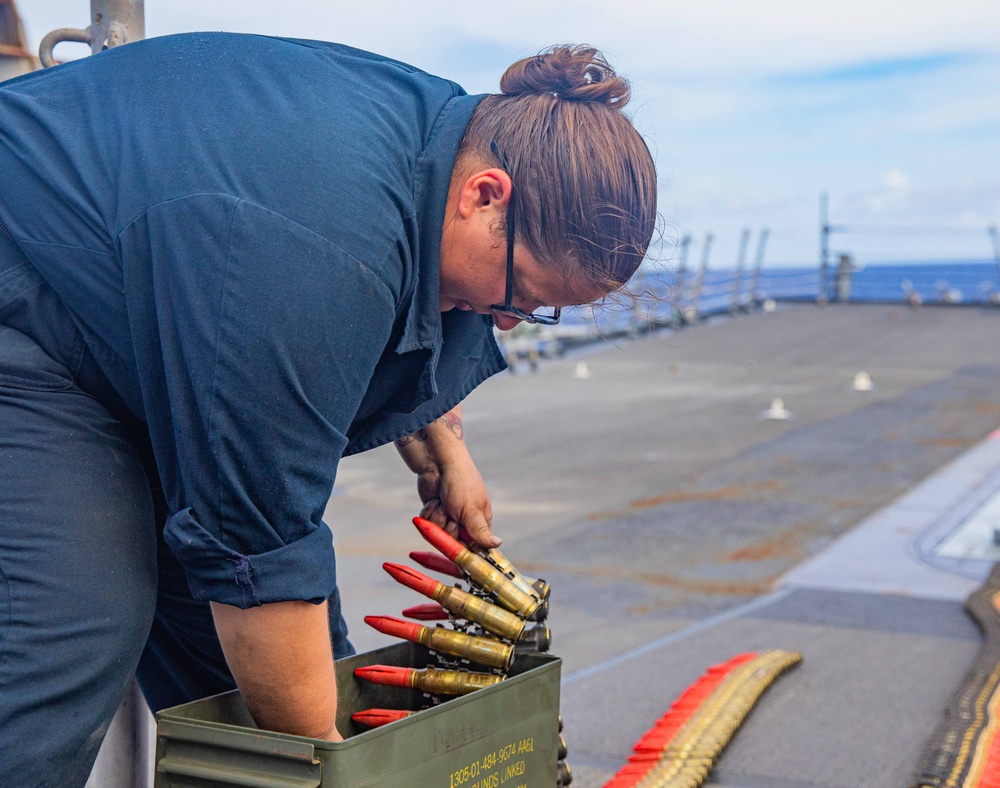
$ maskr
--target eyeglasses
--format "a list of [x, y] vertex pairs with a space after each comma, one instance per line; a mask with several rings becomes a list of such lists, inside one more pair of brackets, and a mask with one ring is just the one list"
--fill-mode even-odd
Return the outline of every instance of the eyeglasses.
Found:
[[[507, 260], [505, 301], [503, 305], [494, 304], [489, 307], [492, 311], [507, 315], [530, 324], [554, 325], [559, 323], [561, 308], [552, 306], [552, 314], [527, 313], [512, 305], [514, 262], [514, 250], [515, 222], [512, 198], [508, 203], [506, 214], [507, 224]], [[505, 170], [510, 172], [505, 158], [500, 152], [495, 141], [491, 143], [491, 148], [498, 157], [503, 165]]]

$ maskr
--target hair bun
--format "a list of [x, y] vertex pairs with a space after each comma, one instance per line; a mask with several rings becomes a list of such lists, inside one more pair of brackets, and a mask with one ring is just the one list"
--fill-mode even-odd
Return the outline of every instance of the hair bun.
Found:
[[552, 47], [534, 56], [517, 61], [508, 68], [501, 79], [500, 86], [502, 93], [508, 96], [516, 96], [549, 94], [565, 100], [602, 103], [618, 108], [623, 108], [630, 98], [630, 86], [626, 79], [619, 77], [598, 49], [585, 45]]

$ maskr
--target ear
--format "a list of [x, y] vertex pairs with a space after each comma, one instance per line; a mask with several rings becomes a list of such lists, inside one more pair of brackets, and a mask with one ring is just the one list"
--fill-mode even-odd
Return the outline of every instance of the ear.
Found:
[[459, 196], [458, 209], [460, 215], [464, 218], [469, 218], [478, 210], [495, 211], [505, 209], [509, 203], [512, 191], [512, 182], [509, 175], [504, 170], [497, 168], [491, 168], [474, 173], [468, 177], [463, 186]]

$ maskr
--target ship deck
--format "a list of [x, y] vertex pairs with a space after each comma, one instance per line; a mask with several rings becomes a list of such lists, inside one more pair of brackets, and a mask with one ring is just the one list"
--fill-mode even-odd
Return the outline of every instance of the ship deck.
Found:
[[[705, 669], [742, 651], [780, 648], [803, 653], [803, 662], [769, 688], [725, 751], [707, 784], [732, 788], [883, 788], [906, 785], [951, 695], [980, 649], [981, 636], [961, 604], [993, 566], [993, 531], [1000, 519], [1000, 308], [797, 304], [593, 347], [542, 365], [538, 373], [503, 374], [474, 392], [463, 407], [467, 440], [492, 493], [495, 531], [505, 539], [504, 552], [524, 572], [552, 583], [552, 652], [564, 658], [561, 703], [575, 786], [600, 786], [625, 762], [634, 743]], [[388, 446], [344, 461], [327, 515], [336, 536], [339, 579], [352, 639], [360, 652], [389, 642], [361, 622], [364, 614], [393, 614], [420, 601], [380, 570], [383, 560], [402, 561], [425, 545], [408, 522], [416, 510], [413, 478]], [[768, 421], [759, 414], [780, 397], [794, 418]], [[858, 371], [870, 374], [872, 391], [854, 391], [851, 383]]]

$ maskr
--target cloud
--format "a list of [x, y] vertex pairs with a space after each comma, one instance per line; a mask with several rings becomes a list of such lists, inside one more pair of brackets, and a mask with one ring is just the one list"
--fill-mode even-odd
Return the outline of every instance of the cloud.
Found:
[[894, 167], [884, 174], [882, 181], [881, 188], [863, 196], [863, 204], [867, 211], [876, 214], [884, 213], [888, 208], [898, 210], [905, 207], [913, 190], [912, 180], [898, 168]]
[[866, 214], [870, 214], [877, 219], [879, 215], [888, 212], [892, 212], [897, 214], [906, 209], [908, 200], [912, 191], [912, 182], [898, 169], [894, 168], [887, 173], [883, 180], [882, 187], [876, 191], [865, 194], [862, 198], [860, 204]]
[[[869, 221], [876, 215], [899, 222], [997, 222], [1000, 187], [1000, 4], [995, 0], [840, 0], [835, 6], [810, 0], [663, 2], [656, 0], [622, 0], [612, 6], [601, 0], [507, 0], [501, 8], [442, 0], [400, 5], [397, 0], [370, 0], [345, 6], [322, 0], [283, 0], [280, 14], [265, 0], [158, 0], [146, 4], [148, 36], [208, 28], [335, 40], [395, 57], [459, 82], [472, 92], [493, 91], [506, 65], [554, 42], [589, 42], [604, 49], [616, 67], [633, 79], [635, 94], [630, 110], [656, 157], [663, 185], [660, 202], [667, 224], [679, 233], [716, 231], [715, 260], [732, 261], [742, 226], [771, 226], [771, 260], [815, 260], [818, 193], [829, 190], [836, 220]], [[86, 0], [20, 0], [19, 7], [34, 46], [49, 29], [87, 24]]]
[[[195, 29], [241, 30], [274, 35], [313, 36], [397, 52], [428, 53], [437, 42], [436, 33], [452, 31], [455, 36], [472, 40], [485, 37], [509, 43], [513, 53], [566, 41], [585, 41], [603, 47], [633, 70], [708, 73], [733, 71], [770, 72], [799, 67], [815, 69], [928, 51], [953, 52], [995, 50], [1000, 33], [1000, 13], [995, 0], [839, 0], [835, 8], [812, 0], [771, 0], [767, 3], [747, 3], [742, 0], [702, 0], [698, 3], [663, 3], [658, 0], [623, 0], [612, 7], [597, 0], [507, 0], [501, 10], [489, 6], [442, 0], [424, 0], [418, 5], [401, 5], [395, 0], [368, 0], [364, 4], [336, 5], [326, 0], [284, 0], [279, 14], [268, 0], [160, 0], [146, 4], [147, 31], [150, 36]], [[83, 26], [88, 15], [85, 0], [20, 0], [19, 5], [30, 35], [36, 41], [54, 27]]]
[[816, 69], [806, 69], [776, 74], [767, 79], [774, 86], [801, 86], [814, 87], [819, 86], [852, 85], [862, 82], [892, 79], [913, 79], [956, 67], [974, 64], [985, 57], [981, 52], [930, 52], [913, 54], [898, 57], [867, 59]]
[[910, 192], [912, 188], [912, 182], [910, 178], [898, 168], [893, 168], [887, 172], [883, 178], [883, 184], [887, 193], [895, 195], [904, 195]]

